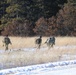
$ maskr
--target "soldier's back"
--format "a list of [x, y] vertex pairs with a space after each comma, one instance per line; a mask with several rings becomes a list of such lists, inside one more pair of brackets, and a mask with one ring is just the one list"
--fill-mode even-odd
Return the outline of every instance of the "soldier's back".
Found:
[[10, 42], [10, 39], [7, 37], [4, 38], [4, 43], [7, 44], [11, 43]]
[[36, 40], [36, 44], [40, 44], [42, 40], [41, 38], [37, 38]]

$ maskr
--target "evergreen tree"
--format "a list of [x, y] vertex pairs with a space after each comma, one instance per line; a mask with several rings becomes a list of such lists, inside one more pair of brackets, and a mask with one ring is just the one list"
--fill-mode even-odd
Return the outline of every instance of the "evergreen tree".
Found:
[[[66, 0], [0, 0], [0, 7], [1, 5], [0, 10], [0, 25], [1, 23], [0, 28], [1, 30], [7, 28], [7, 30], [10, 24], [13, 25], [10, 23], [14, 20], [17, 20], [15, 21], [20, 20], [18, 21], [22, 20], [20, 21], [24, 20], [22, 21], [26, 20], [30, 20], [28, 21], [31, 22], [32, 31], [34, 29], [32, 28], [36, 29], [33, 27], [37, 27], [35, 26], [36, 24], [35, 23], [39, 18], [44, 17], [45, 20], [52, 17], [53, 15], [54, 17], [59, 10], [60, 9], [62, 9], [57, 5], [62, 4], [62, 5], [66, 2], [68, 1]], [[46, 27], [47, 26], [41, 25], [44, 26], [43, 29]], [[46, 30], [48, 30], [46, 29], [44, 30], [42, 31], [44, 32]]]
[[64, 35], [75, 35], [76, 37], [76, 32], [75, 34], [76, 30], [76, 0], [68, 0], [68, 3], [64, 5], [63, 9], [60, 10], [58, 15], [57, 22], [58, 26], [60, 27], [59, 30], [58, 29], [59, 34]]
[[0, 0], [0, 18], [7, 13], [4, 11], [6, 10], [7, 4], [6, 5], [6, 0]]

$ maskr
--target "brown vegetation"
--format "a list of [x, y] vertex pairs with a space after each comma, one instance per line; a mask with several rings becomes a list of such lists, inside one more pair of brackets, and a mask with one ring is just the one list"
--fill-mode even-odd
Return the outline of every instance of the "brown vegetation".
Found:
[[[9, 45], [9, 49], [8, 51], [4, 51], [4, 47], [1, 46], [3, 45], [2, 42], [3, 37], [0, 37], [0, 50], [1, 48], [0, 53], [1, 51], [0, 56], [0, 68], [3, 64], [3, 67], [0, 69], [4, 68], [8, 68], [22, 66], [30, 65], [39, 64], [50, 62], [53, 62], [61, 60], [63, 55], [70, 55], [69, 60], [75, 59], [76, 58], [70, 56], [72, 55], [76, 55], [76, 47], [74, 48], [69, 49], [71, 48], [60, 48], [64, 46], [65, 47], [69, 46], [70, 47], [74, 45], [75, 47], [76, 45], [76, 38], [74, 37], [56, 37], [56, 43], [54, 47], [55, 48], [52, 48], [48, 50], [47, 46], [43, 43], [46, 41], [47, 37], [43, 37], [42, 40], [43, 40], [42, 43], [41, 48], [45, 48], [43, 50], [41, 49], [35, 49], [35, 51], [31, 51], [31, 49], [29, 48], [35, 48], [35, 38], [37, 37], [10, 37], [11, 41], [12, 41], [12, 45]], [[21, 48], [26, 48], [30, 49], [30, 52], [29, 50], [27, 51], [26, 51]], [[63, 59], [66, 60], [66, 59], [67, 58]], [[12, 49], [11, 51], [9, 50]], [[59, 48], [56, 48], [57, 47]]]
[[[10, 0], [12, 1], [6, 0], [9, 2], [4, 4], [5, 5], [5, 4], [8, 5], [4, 7], [6, 8], [6, 14], [2, 16], [1, 14], [0, 23], [0, 33], [1, 35], [5, 35], [7, 34], [11, 36], [32, 36], [36, 35], [34, 36], [39, 35], [48, 36], [52, 35], [57, 36], [76, 36], [76, 2], [75, 0], [71, 1], [72, 0], [67, 0], [67, 1], [68, 2], [63, 5], [64, 1], [65, 3], [66, 1], [66, 0], [61, 1], [61, 0], [52, 1], [50, 0], [46, 1], [48, 0], [45, 0], [45, 3], [44, 0], [42, 0], [32, 1], [32, 3], [34, 2], [35, 4], [29, 4], [29, 6], [25, 6], [23, 5], [27, 5], [25, 4], [29, 2], [27, 1], [24, 2], [23, 0], [19, 2], [21, 2], [21, 4], [16, 4], [16, 2], [17, 1], [14, 1]], [[2, 0], [0, 1], [3, 2], [2, 5], [4, 2]], [[7, 1], [5, 0], [4, 0], [5, 2]], [[11, 4], [14, 3], [15, 3], [15, 4]], [[20, 8], [22, 7], [23, 9]], [[25, 14], [20, 14], [23, 13]], [[11, 11], [10, 9], [11, 7]], [[20, 5], [22, 6], [19, 6]]]

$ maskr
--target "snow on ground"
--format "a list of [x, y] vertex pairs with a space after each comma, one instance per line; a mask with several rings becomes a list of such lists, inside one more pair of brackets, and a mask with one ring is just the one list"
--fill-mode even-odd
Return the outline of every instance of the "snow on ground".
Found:
[[[70, 56], [68, 55], [63, 55], [61, 61], [57, 62], [42, 64], [33, 65], [29, 66], [19, 67], [8, 69], [0, 70], [0, 75], [76, 75], [76, 60], [62, 61], [62, 60], [66, 58], [67, 59], [69, 59]], [[76, 46], [75, 45], [71, 46], [73, 45], [70, 46], [68, 45], [66, 46], [55, 46], [54, 49], [58, 50], [59, 49], [68, 50], [72, 49], [76, 49]], [[34, 51], [37, 49], [35, 48], [24, 48], [20, 50], [29, 51]], [[47, 50], [48, 48], [43, 47], [39, 50]], [[0, 53], [4, 53], [5, 51], [4, 50], [0, 50]], [[71, 55], [71, 57], [75, 57], [76, 59], [76, 55]], [[11, 50], [11, 52], [17, 50], [19, 49], [13, 49], [15, 50]]]
[[10, 69], [0, 70], [0, 75], [76, 75], [76, 60], [71, 60], [69, 61], [65, 61], [57, 62], [42, 64], [35, 65], [23, 67], [12, 68]]
[[[66, 46], [55, 46], [52, 48], [57, 50], [59, 49], [68, 50], [76, 49], [76, 45], [68, 45]], [[38, 48], [33, 47], [35, 48], [29, 47], [31, 48], [23, 48], [20, 50], [29, 51], [34, 51]], [[40, 50], [48, 50], [48, 47], [41, 47]], [[51, 47], [50, 49], [52, 49]], [[15, 50], [17, 50], [16, 48]]]
[[[76, 49], [76, 45], [68, 45], [66, 46], [55, 46], [52, 48], [50, 48], [50, 50], [54, 49], [59, 50], [57, 49], [69, 50]], [[37, 48], [35, 47], [30, 47], [28, 48], [15, 49], [11, 49], [8, 51], [12, 50], [11, 51], [21, 50], [26, 51], [36, 51]], [[40, 50], [47, 50], [49, 48], [47, 47], [41, 47]], [[1, 53], [5, 52], [5, 50], [0, 50], [0, 54]]]

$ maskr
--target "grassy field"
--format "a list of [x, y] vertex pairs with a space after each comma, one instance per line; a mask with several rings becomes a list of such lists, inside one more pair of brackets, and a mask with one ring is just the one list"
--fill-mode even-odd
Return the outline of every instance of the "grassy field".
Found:
[[[38, 37], [8, 37], [11, 39], [12, 45], [9, 45], [10, 50], [12, 47], [12, 49], [16, 48], [20, 48], [31, 47], [35, 47], [35, 43], [34, 43], [36, 38]], [[56, 37], [56, 45], [62, 46], [65, 45], [63, 46], [68, 45], [76, 45], [76, 37]], [[2, 41], [3, 39], [3, 37], [0, 37], [0, 48], [3, 49], [4, 49]], [[46, 40], [48, 37], [43, 37], [42, 40], [42, 46]]]
[[[55, 48], [52, 48], [48, 50], [49, 49], [45, 50], [41, 50], [37, 49], [34, 51], [25, 51], [20, 49], [23, 48], [30, 48], [28, 47], [32, 48], [30, 47], [34, 48], [35, 46], [35, 42], [34, 44], [36, 37], [8, 37], [11, 39], [12, 45], [9, 45], [9, 49], [13, 49], [11, 50], [13, 51], [8, 50], [10, 51], [5, 51], [3, 45], [2, 41], [3, 39], [2, 35], [0, 38], [0, 50], [5, 52], [1, 52], [0, 55], [0, 69], [7, 68], [22, 66], [31, 65], [44, 63], [58, 61], [61, 59], [62, 55], [68, 54], [71, 55], [76, 55], [76, 47], [71, 49], [69, 48], [64, 48], [66, 49], [62, 48], [59, 48], [60, 47], [66, 46], [64, 47], [70, 46], [74, 46], [72, 45], [76, 46], [76, 37], [56, 37], [56, 43], [54, 47]], [[44, 47], [46, 48], [47, 47], [44, 43], [48, 37], [43, 37], [42, 40], [42, 44], [41, 48]], [[75, 58], [70, 58], [70, 60], [74, 59]], [[15, 51], [16, 50], [12, 50], [15, 49], [19, 49]], [[59, 47], [57, 48], [55, 47]]]

